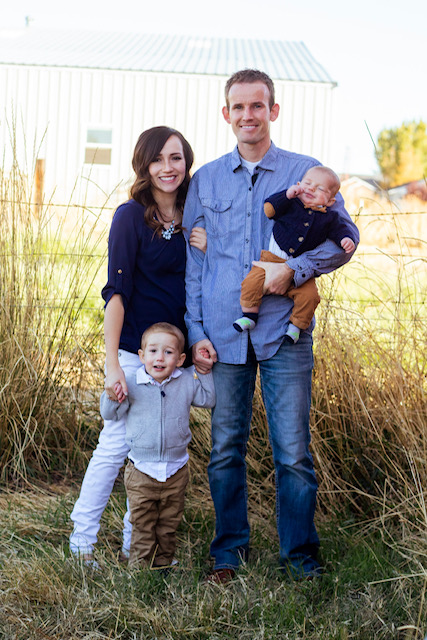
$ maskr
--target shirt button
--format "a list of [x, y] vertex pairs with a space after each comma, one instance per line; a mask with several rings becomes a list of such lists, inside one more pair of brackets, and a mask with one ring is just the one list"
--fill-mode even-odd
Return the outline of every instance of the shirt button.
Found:
[[249, 239], [247, 237], [245, 241], [247, 243], [249, 243]]
[[249, 265], [247, 264], [245, 264], [245, 269], [247, 269]]
[[291, 254], [295, 252], [296, 251], [292, 248], [289, 248], [289, 253], [291, 253]]
[[299, 242], [302, 242], [304, 239], [303, 235], [302, 237], [301, 235], [298, 239]]

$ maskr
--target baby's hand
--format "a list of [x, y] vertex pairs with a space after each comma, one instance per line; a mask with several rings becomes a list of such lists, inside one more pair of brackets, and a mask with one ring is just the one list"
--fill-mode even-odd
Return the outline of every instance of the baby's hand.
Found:
[[355, 248], [355, 244], [351, 238], [346, 237], [341, 240], [341, 245], [343, 249], [344, 249], [346, 253], [352, 252]]
[[292, 199], [296, 197], [301, 194], [302, 190], [302, 189], [298, 183], [297, 185], [293, 185], [287, 189], [286, 194], [287, 199]]
[[123, 390], [122, 386], [120, 382], [117, 382], [114, 386], [114, 391], [116, 396], [119, 403], [122, 403], [126, 397], [126, 396]]
[[209, 352], [207, 348], [201, 348], [199, 351], [199, 353], [203, 358], [208, 359], [210, 358], [210, 356]]

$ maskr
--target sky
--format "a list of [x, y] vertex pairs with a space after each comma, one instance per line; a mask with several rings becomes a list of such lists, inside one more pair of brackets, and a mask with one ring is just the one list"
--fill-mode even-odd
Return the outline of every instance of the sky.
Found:
[[107, 30], [226, 37], [303, 41], [312, 54], [338, 84], [334, 91], [333, 123], [330, 143], [331, 165], [338, 172], [371, 175], [378, 173], [374, 152], [374, 142], [382, 129], [400, 126], [403, 122], [427, 120], [427, 85], [424, 68], [427, 14], [427, 4], [421, 0], [362, 0], [353, 3], [346, 0], [306, 0], [300, 3], [287, 0], [247, 0], [240, 2], [213, 0], [209, 3], [202, 0], [163, 0], [149, 3], [142, 0], [122, 0], [112, 3], [107, 0], [73, 0], [72, 4], [51, 0], [15, 0], [0, 9], [0, 29], [24, 27], [26, 15], [33, 27]]

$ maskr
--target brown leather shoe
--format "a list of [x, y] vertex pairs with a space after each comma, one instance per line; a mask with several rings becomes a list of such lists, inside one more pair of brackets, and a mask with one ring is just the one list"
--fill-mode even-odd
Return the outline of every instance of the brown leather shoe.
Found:
[[236, 570], [229, 568], [222, 568], [218, 569], [215, 569], [206, 577], [205, 582], [209, 583], [220, 584], [226, 584], [232, 580], [233, 580], [236, 574]]

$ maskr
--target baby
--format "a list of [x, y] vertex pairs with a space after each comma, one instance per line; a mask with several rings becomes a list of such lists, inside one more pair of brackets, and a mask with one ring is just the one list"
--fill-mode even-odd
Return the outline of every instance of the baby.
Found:
[[[356, 245], [350, 225], [334, 211], [328, 209], [335, 201], [335, 197], [340, 187], [340, 180], [332, 169], [319, 165], [309, 169], [300, 182], [266, 199], [264, 206], [266, 216], [275, 220], [268, 251], [262, 251], [260, 260], [267, 262], [285, 262], [291, 257], [296, 257], [302, 253], [313, 249], [328, 239], [332, 240], [347, 253], [353, 252]], [[292, 286], [283, 294], [293, 299], [294, 305], [284, 340], [294, 345], [299, 339], [300, 331], [308, 328], [320, 299], [314, 277], [299, 287]], [[253, 329], [256, 325], [263, 294], [265, 270], [254, 265], [242, 283], [240, 302], [244, 314], [233, 323], [234, 328], [240, 332]]]

